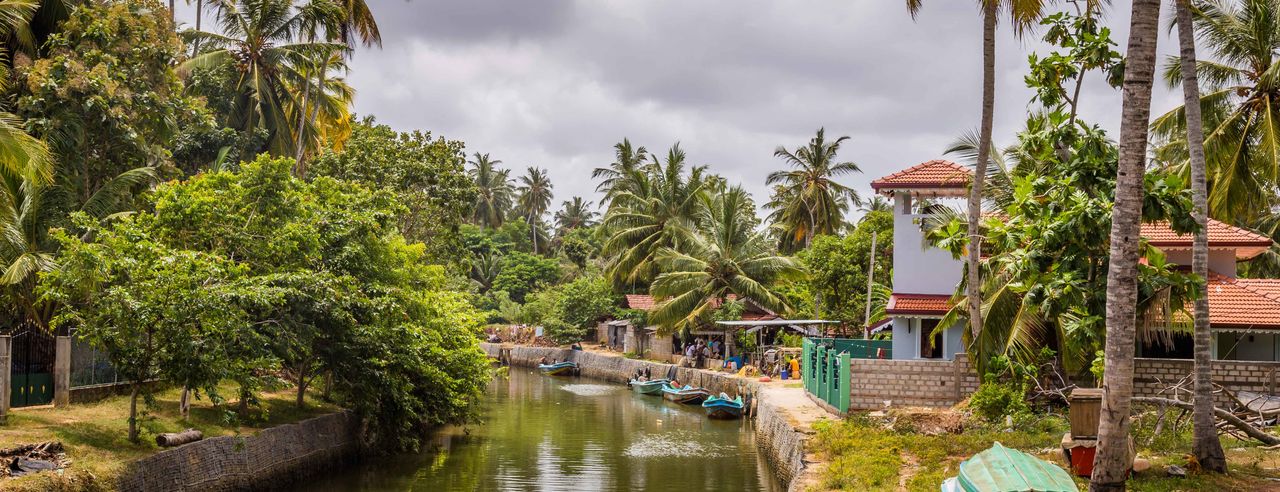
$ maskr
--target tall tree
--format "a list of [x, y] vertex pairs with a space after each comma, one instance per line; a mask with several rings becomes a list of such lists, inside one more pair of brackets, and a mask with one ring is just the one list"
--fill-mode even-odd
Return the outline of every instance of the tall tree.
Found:
[[[1211, 0], [1195, 3], [1192, 9], [1195, 31], [1210, 57], [1197, 57], [1198, 80], [1205, 90], [1199, 97], [1204, 127], [1208, 129], [1204, 141], [1206, 156], [1209, 212], [1210, 216], [1240, 225], [1252, 224], [1269, 210], [1276, 197], [1275, 189], [1280, 180], [1280, 78], [1275, 75], [1280, 69], [1276, 61], [1280, 46], [1280, 0]], [[1182, 164], [1188, 161], [1186, 142], [1186, 104], [1153, 120], [1153, 129], [1166, 143], [1157, 149], [1158, 160]], [[1172, 57], [1164, 68], [1164, 79], [1173, 89], [1183, 82], [1178, 57]]]
[[519, 193], [517, 201], [522, 214], [530, 225], [533, 254], [538, 254], [538, 235], [542, 222], [542, 218], [549, 208], [553, 198], [552, 185], [546, 170], [534, 167], [528, 167], [526, 175], [520, 177], [521, 184], [518, 189]]
[[[981, 285], [980, 268], [982, 234], [979, 227], [984, 183], [992, 141], [995, 88], [995, 36], [998, 16], [1003, 8], [1010, 16], [1015, 32], [1020, 34], [1040, 20], [1050, 0], [979, 0], [982, 12], [983, 28], [983, 69], [982, 110], [975, 172], [968, 203], [968, 224], [975, 225], [969, 229], [969, 243], [966, 260], [967, 272], [966, 284], [968, 303], [968, 313], [971, 336], [977, 338], [982, 326], [980, 289]], [[918, 14], [923, 5], [923, 0], [906, 0], [907, 7], [913, 18]]]
[[512, 208], [514, 191], [508, 170], [497, 168], [503, 161], [490, 158], [489, 154], [481, 154], [477, 152], [469, 162], [470, 166], [468, 173], [475, 184], [478, 192], [474, 208], [474, 221], [486, 227], [495, 229], [502, 226], [508, 211]]
[[678, 246], [691, 237], [697, 224], [699, 200], [705, 194], [711, 180], [706, 174], [706, 166], [694, 166], [686, 171], [686, 155], [677, 142], [668, 152], [663, 163], [653, 156], [651, 164], [629, 172], [626, 176], [626, 189], [615, 196], [603, 222], [610, 235], [603, 247], [603, 253], [610, 257], [609, 275], [616, 285], [635, 285], [649, 283], [658, 272], [656, 260], [659, 251], [665, 248], [679, 249]]
[[1188, 148], [1194, 207], [1194, 218], [1199, 227], [1194, 236], [1193, 245], [1192, 272], [1199, 277], [1199, 294], [1194, 303], [1194, 365], [1193, 452], [1202, 469], [1221, 473], [1227, 472], [1226, 459], [1215, 425], [1212, 374], [1212, 337], [1210, 329], [1208, 290], [1207, 280], [1209, 276], [1207, 216], [1208, 212], [1208, 197], [1204, 140], [1197, 73], [1195, 34], [1189, 0], [1175, 0], [1177, 29], [1180, 46], [1180, 63], [1182, 76], [1186, 125], [1186, 140]]
[[346, 44], [310, 39], [302, 35], [307, 28], [332, 21], [336, 11], [325, 2], [309, 3], [297, 9], [293, 0], [228, 0], [220, 6], [218, 22], [220, 32], [190, 31], [182, 33], [188, 41], [206, 43], [211, 49], [182, 63], [182, 69], [206, 68], [227, 64], [236, 67], [237, 73], [235, 97], [226, 125], [240, 130], [265, 129], [271, 133], [266, 149], [276, 155], [291, 155], [296, 149], [297, 138], [289, 108], [301, 108], [306, 105], [290, 101], [300, 92], [290, 85], [289, 80], [308, 80], [300, 71], [299, 61], [347, 49]]
[[571, 200], [562, 202], [563, 209], [555, 213], [555, 219], [559, 236], [578, 228], [587, 227], [593, 225], [598, 214], [590, 209], [593, 204], [589, 201], [584, 201], [580, 196], [574, 196]]
[[766, 207], [774, 210], [770, 217], [774, 223], [781, 224], [786, 234], [783, 244], [790, 251], [809, 246], [816, 234], [835, 234], [845, 225], [844, 215], [851, 203], [856, 205], [861, 201], [856, 191], [835, 181], [838, 176], [862, 172], [854, 162], [836, 162], [840, 146], [851, 137], [843, 136], [831, 141], [825, 140], [825, 128], [820, 128], [808, 144], [793, 151], [780, 146], [774, 151], [774, 156], [782, 159], [794, 169], [772, 172], [767, 176], [766, 185], [775, 186], [775, 193]]
[[604, 198], [599, 205], [604, 206], [609, 205], [616, 194], [623, 191], [628, 175], [642, 168], [646, 163], [648, 152], [644, 146], [634, 147], [628, 139], [624, 138], [624, 140], [614, 145], [615, 153], [615, 160], [608, 167], [596, 168], [592, 174], [592, 178], [602, 180], [597, 186], [596, 191], [604, 194]]
[[1097, 452], [1090, 487], [1091, 491], [1124, 490], [1129, 466], [1130, 401], [1133, 390], [1133, 362], [1135, 346], [1138, 265], [1148, 130], [1161, 0], [1135, 0], [1132, 6], [1127, 54], [1122, 91], [1122, 114], [1117, 177], [1113, 211], [1107, 285], [1104, 390]]
[[731, 294], [779, 312], [786, 312], [790, 310], [783, 297], [774, 290], [775, 281], [799, 278], [803, 275], [803, 269], [794, 259], [776, 254], [764, 236], [755, 230], [756, 223], [753, 205], [747, 193], [740, 187], [733, 187], [713, 197], [706, 197], [701, 202], [698, 215], [706, 233], [694, 236], [679, 249], [663, 248], [659, 256], [664, 271], [654, 281], [650, 291], [663, 302], [650, 313], [650, 320], [669, 331], [690, 329], [707, 320], [711, 314]]

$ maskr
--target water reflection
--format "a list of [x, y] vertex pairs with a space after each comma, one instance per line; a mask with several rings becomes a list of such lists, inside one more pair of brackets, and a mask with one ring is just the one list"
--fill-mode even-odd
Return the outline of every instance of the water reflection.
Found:
[[492, 382], [482, 425], [444, 428], [432, 439], [432, 449], [421, 454], [381, 459], [333, 477], [327, 477], [298, 490], [317, 491], [473, 491], [698, 490], [773, 491], [782, 489], [755, 448], [750, 421], [715, 421], [705, 418], [700, 407], [676, 405], [655, 396], [636, 395], [621, 385], [609, 385], [582, 378], [548, 378], [523, 368], [513, 368], [508, 378]]

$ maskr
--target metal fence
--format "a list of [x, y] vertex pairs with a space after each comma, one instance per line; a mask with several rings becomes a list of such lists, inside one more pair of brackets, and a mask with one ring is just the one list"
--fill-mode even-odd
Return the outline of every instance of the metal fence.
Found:
[[72, 388], [105, 384], [112, 384], [122, 382], [113, 366], [104, 352], [95, 348], [88, 343], [74, 336], [71, 345], [71, 367], [70, 384]]
[[851, 359], [891, 358], [891, 341], [885, 340], [844, 339], [828, 338], [805, 338], [802, 347], [802, 378], [806, 391], [843, 413], [848, 411], [850, 405], [851, 389]]

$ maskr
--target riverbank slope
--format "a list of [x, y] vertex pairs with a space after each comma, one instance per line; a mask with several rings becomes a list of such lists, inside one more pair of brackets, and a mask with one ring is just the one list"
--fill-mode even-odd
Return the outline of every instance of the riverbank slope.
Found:
[[813, 424], [819, 420], [836, 418], [806, 398], [798, 380], [763, 383], [729, 373], [680, 367], [670, 364], [638, 359], [630, 359], [613, 352], [580, 351], [558, 348], [483, 343], [482, 347], [492, 358], [507, 357], [513, 366], [535, 367], [541, 358], [577, 361], [583, 376], [619, 383], [626, 383], [636, 371], [647, 368], [655, 377], [665, 377], [671, 370], [679, 381], [707, 388], [712, 391], [751, 396], [754, 405], [756, 442], [779, 477], [794, 491], [803, 491], [816, 484], [822, 464], [805, 448], [814, 431]]

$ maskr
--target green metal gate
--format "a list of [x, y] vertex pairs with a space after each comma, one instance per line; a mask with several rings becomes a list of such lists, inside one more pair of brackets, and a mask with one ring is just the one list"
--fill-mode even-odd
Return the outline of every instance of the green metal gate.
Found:
[[891, 341], [885, 340], [841, 339], [827, 338], [805, 338], [802, 347], [802, 378], [806, 391], [843, 413], [848, 412], [851, 396], [851, 359], [891, 358]]
[[11, 407], [24, 407], [50, 404], [53, 399], [53, 369], [56, 342], [54, 336], [37, 329], [23, 329], [11, 338], [11, 386], [10, 403]]

